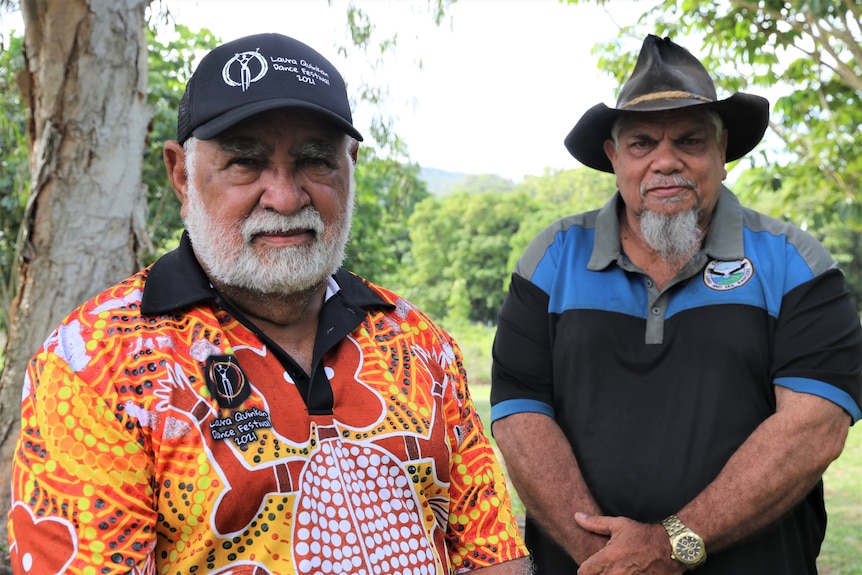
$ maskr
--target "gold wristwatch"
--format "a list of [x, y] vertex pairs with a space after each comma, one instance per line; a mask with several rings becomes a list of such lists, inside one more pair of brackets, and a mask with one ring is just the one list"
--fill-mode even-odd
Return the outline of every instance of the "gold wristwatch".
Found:
[[678, 561], [688, 569], [693, 569], [704, 563], [707, 557], [704, 542], [702, 538], [682, 523], [676, 515], [672, 515], [662, 521], [663, 526], [669, 535], [672, 552], [672, 558]]

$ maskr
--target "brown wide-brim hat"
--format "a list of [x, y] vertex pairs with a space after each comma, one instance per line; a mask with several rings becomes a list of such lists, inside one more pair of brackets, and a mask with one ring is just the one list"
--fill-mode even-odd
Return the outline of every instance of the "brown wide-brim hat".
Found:
[[696, 106], [711, 109], [718, 113], [728, 131], [726, 161], [730, 162], [744, 156], [760, 142], [768, 125], [769, 103], [765, 98], [745, 93], [736, 93], [722, 101], [717, 99], [714, 83], [704, 66], [686, 49], [665, 38], [649, 35], [644, 42], [632, 75], [621, 89], [615, 109], [600, 103], [587, 110], [565, 139], [565, 146], [574, 157], [586, 166], [605, 172], [613, 173], [613, 167], [604, 150], [604, 142], [611, 138], [611, 130], [616, 120], [623, 114], [629, 113], [662, 111]]

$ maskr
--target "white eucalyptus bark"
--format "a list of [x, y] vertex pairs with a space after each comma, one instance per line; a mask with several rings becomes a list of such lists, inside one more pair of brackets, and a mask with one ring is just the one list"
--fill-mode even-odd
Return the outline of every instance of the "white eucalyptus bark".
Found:
[[28, 361], [59, 321], [76, 306], [137, 269], [146, 213], [146, 198], [141, 176], [146, 135], [151, 113], [146, 103], [147, 59], [145, 10], [150, 0], [20, 0], [25, 24], [25, 70], [19, 75], [19, 85], [31, 111], [30, 134], [31, 195], [21, 233], [19, 281], [5, 353], [5, 365], [0, 381], [0, 540], [5, 543], [11, 461], [19, 428], [21, 390]]

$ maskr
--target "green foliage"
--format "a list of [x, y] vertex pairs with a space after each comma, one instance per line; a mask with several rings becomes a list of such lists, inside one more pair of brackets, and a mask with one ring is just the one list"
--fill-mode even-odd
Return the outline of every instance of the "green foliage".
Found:
[[428, 198], [417, 206], [410, 221], [412, 246], [410, 253], [409, 297], [434, 317], [444, 319], [447, 325], [459, 325], [466, 321], [494, 325], [515, 262], [539, 231], [560, 217], [602, 206], [616, 189], [613, 176], [585, 168], [566, 171], [549, 171], [540, 177], [531, 177], [516, 185], [509, 180], [493, 175], [468, 176], [452, 187], [450, 194]]
[[9, 323], [8, 313], [17, 287], [17, 253], [20, 229], [29, 193], [29, 141], [27, 133], [27, 108], [15, 83], [16, 74], [23, 68], [23, 38], [13, 32], [4, 38], [0, 51], [0, 313], [0, 329], [5, 330]]
[[414, 164], [402, 164], [393, 160], [377, 157], [373, 149], [362, 147], [355, 174], [356, 184], [355, 198], [356, 203], [350, 240], [346, 252], [345, 267], [377, 283], [396, 290], [406, 284], [405, 261], [410, 251], [410, 242], [408, 221], [417, 204], [429, 196], [424, 184], [419, 178], [419, 167]]
[[[522, 192], [501, 192], [486, 189], [475, 194], [463, 189], [441, 198], [429, 198], [418, 205], [410, 221], [411, 230], [413, 270], [411, 281], [411, 299], [434, 317], [444, 318], [448, 321], [467, 320], [483, 323], [493, 323], [504, 296], [504, 278], [508, 276], [509, 238], [516, 233], [525, 213], [531, 209], [529, 196]], [[469, 306], [469, 314], [466, 318], [462, 316]]]
[[147, 187], [147, 203], [148, 207], [147, 230], [151, 243], [149, 253], [145, 254], [147, 264], [177, 245], [183, 225], [180, 213], [180, 205], [173, 191], [164, 166], [162, 153], [164, 141], [176, 139], [177, 111], [188, 79], [191, 75], [198, 55], [215, 47], [220, 42], [209, 30], [203, 29], [195, 33], [186, 26], [176, 24], [171, 31], [148, 28], [147, 35], [149, 49], [148, 102], [152, 109], [153, 116], [145, 150], [142, 180]]

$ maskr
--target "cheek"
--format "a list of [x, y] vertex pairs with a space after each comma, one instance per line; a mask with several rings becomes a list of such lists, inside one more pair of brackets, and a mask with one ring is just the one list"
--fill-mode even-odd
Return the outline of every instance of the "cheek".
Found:
[[626, 199], [634, 199], [639, 198], [642, 179], [639, 175], [629, 171], [616, 175], [616, 183], [619, 190]]
[[234, 222], [238, 225], [258, 209], [260, 196], [253, 189], [235, 187], [227, 189], [212, 189], [210, 195], [204, 199], [204, 208], [210, 217], [229, 222]]
[[315, 196], [314, 206], [320, 213], [323, 218], [326, 222], [342, 222], [351, 212], [350, 200], [348, 188], [342, 188], [332, 187]]
[[700, 183], [703, 186], [707, 188], [720, 187], [720, 183], [726, 179], [727, 175], [727, 170], [725, 164], [716, 164], [708, 169], [705, 174]]

